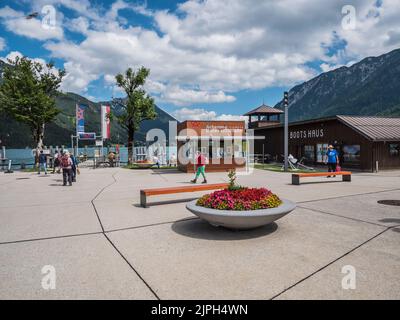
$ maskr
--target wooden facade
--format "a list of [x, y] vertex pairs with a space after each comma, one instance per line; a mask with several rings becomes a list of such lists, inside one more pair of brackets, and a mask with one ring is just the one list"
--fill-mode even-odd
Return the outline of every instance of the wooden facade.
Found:
[[[237, 169], [244, 168], [246, 163], [243, 151], [243, 145], [239, 146], [237, 142], [242, 141], [245, 134], [245, 121], [186, 121], [178, 124], [178, 139], [177, 143], [178, 153], [178, 169], [184, 172], [195, 172], [194, 154], [197, 150], [203, 153], [210, 160], [206, 167], [207, 172], [227, 171], [234, 168]], [[233, 143], [235, 139], [236, 145]]]
[[[378, 169], [393, 169], [400, 168], [400, 139], [396, 141], [375, 141], [367, 137], [361, 133], [342, 122], [336, 117], [314, 120], [293, 123], [289, 124], [289, 153], [299, 160], [304, 157], [304, 163], [312, 165], [323, 164], [326, 159], [325, 156], [327, 146], [331, 144], [338, 150], [341, 166], [350, 169], [357, 169], [365, 171], [374, 171], [378, 165]], [[284, 131], [282, 124], [264, 128], [255, 129], [255, 135], [265, 136], [265, 140], [255, 140], [255, 153], [260, 155], [264, 154], [278, 161], [283, 161]]]

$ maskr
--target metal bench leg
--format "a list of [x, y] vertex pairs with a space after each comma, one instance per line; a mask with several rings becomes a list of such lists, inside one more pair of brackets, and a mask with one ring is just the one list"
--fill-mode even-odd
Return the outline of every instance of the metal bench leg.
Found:
[[297, 175], [292, 175], [292, 185], [300, 185], [300, 177]]
[[147, 206], [147, 199], [146, 194], [141, 192], [140, 197], [140, 203], [143, 208], [146, 208]]
[[342, 177], [342, 181], [351, 182], [351, 175], [343, 175]]

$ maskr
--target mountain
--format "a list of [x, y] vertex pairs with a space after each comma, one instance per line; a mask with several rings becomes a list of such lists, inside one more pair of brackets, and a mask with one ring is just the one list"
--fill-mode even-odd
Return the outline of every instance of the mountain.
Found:
[[[44, 141], [45, 145], [64, 145], [68, 146], [71, 145], [71, 135], [75, 133], [75, 110], [76, 102], [87, 106], [85, 113], [85, 132], [95, 132], [99, 134], [101, 129], [100, 118], [101, 110], [100, 106], [107, 102], [99, 103], [93, 102], [77, 94], [71, 92], [59, 95], [56, 99], [57, 106], [61, 111], [54, 122], [46, 125]], [[22, 148], [34, 146], [28, 126], [17, 122], [4, 114], [0, 114], [0, 136], [1, 144], [7, 146], [7, 148]], [[173, 117], [156, 106], [157, 119], [153, 120], [147, 120], [142, 122], [139, 130], [135, 135], [135, 141], [139, 141], [144, 142], [147, 131], [153, 128], [158, 128], [165, 131], [168, 139], [169, 121], [177, 121]], [[111, 138], [109, 143], [118, 143], [123, 144], [127, 142], [127, 133], [115, 119], [111, 124]], [[93, 142], [85, 142], [92, 146]]]
[[[389, 53], [376, 57], [368, 57], [350, 67], [342, 67], [322, 74], [302, 84], [296, 86], [289, 91], [289, 120], [292, 121], [312, 119], [336, 115], [365, 115], [400, 116], [400, 48]], [[279, 102], [275, 107], [283, 109], [283, 103]]]

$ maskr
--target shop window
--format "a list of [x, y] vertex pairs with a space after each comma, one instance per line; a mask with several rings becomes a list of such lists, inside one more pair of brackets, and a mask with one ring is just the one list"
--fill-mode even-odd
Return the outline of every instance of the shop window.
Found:
[[317, 144], [317, 162], [320, 163], [325, 163], [327, 162], [327, 158], [328, 144]]
[[359, 163], [360, 161], [360, 145], [344, 145], [342, 151], [343, 149], [343, 161], [346, 163]]
[[315, 160], [315, 149], [314, 145], [305, 145], [304, 148], [304, 156], [306, 160], [310, 162], [314, 162]]
[[400, 154], [400, 144], [389, 144], [389, 152], [390, 156], [399, 156]]

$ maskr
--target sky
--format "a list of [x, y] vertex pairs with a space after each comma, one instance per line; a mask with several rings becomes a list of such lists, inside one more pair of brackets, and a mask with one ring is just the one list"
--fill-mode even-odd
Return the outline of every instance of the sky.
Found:
[[[383, 54], [400, 47], [400, 0], [183, 0], [179, 1], [167, 0], [99, 0], [95, 1], [83, 0], [0, 0], [0, 59], [5, 60], [19, 56], [26, 56], [41, 62], [53, 61], [58, 68], [63, 68], [68, 72], [62, 84], [62, 91], [78, 93], [94, 101], [105, 101], [124, 95], [115, 83], [115, 75], [124, 71], [129, 67], [136, 69], [143, 65], [151, 70], [145, 89], [155, 98], [157, 105], [180, 120], [192, 119], [205, 120], [231, 120], [240, 119], [242, 114], [264, 103], [273, 106], [282, 99], [283, 92], [324, 72], [343, 66], [349, 66], [365, 57]], [[26, 20], [25, 16], [34, 12], [40, 13], [37, 17]]]

